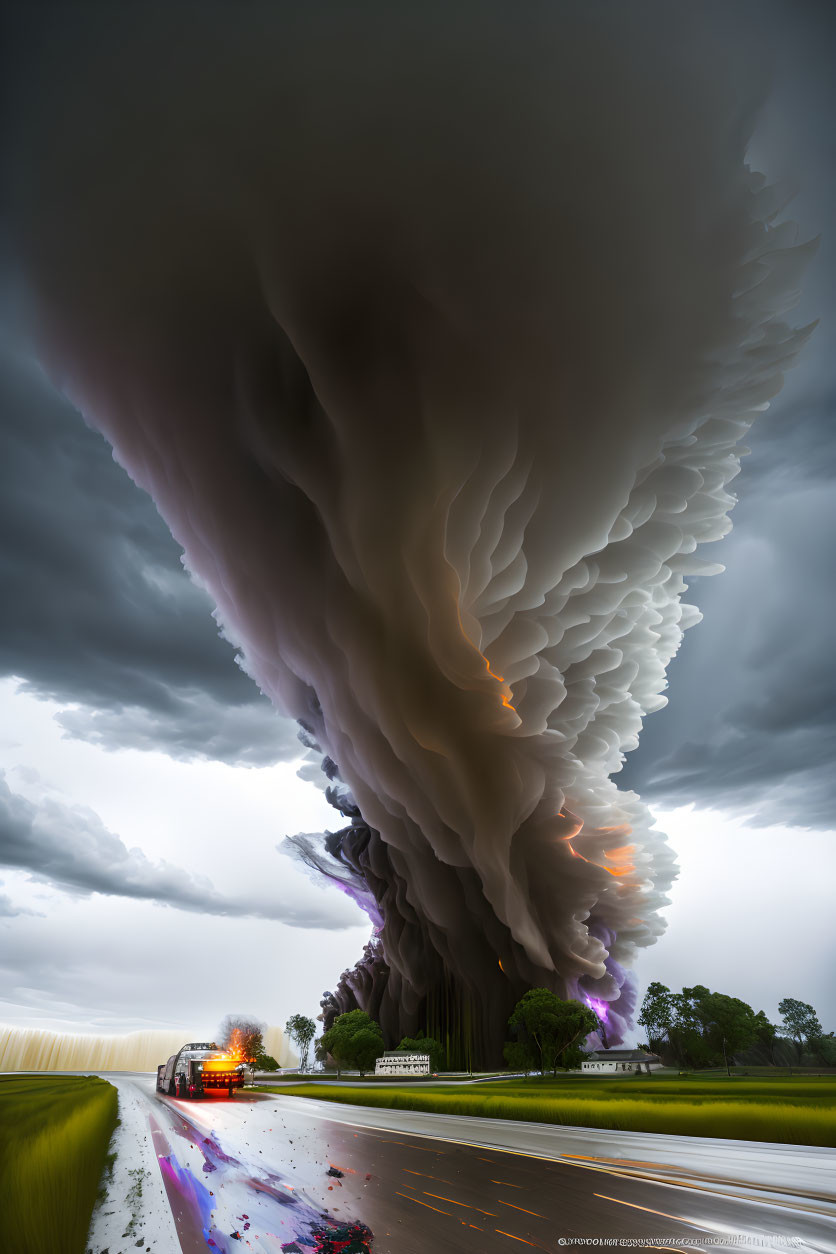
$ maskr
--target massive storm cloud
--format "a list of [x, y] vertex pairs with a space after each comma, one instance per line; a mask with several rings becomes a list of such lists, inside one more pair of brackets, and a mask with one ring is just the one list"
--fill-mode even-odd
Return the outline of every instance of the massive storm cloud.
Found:
[[688, 576], [717, 570], [701, 547], [726, 533], [742, 436], [773, 395], [806, 334], [784, 323], [808, 249], [779, 214], [784, 200], [744, 159], [762, 87], [744, 31], [729, 29], [712, 6], [550, 4], [519, 5], [280, 6], [70, 16], [27, 44], [20, 74], [14, 216], [40, 349], [56, 381], [112, 443], [117, 458], [152, 496], [258, 683], [321, 755], [348, 827], [334, 836], [296, 840], [296, 850], [366, 906], [376, 932], [364, 959], [344, 977], [329, 1010], [363, 1004], [379, 1015], [387, 1037], [438, 1024], [495, 1061], [510, 1008], [525, 988], [541, 984], [594, 1002], [614, 1044], [634, 1009], [628, 964], [657, 935], [674, 859], [640, 799], [611, 779], [662, 697], [666, 666], [697, 613], [679, 601]]

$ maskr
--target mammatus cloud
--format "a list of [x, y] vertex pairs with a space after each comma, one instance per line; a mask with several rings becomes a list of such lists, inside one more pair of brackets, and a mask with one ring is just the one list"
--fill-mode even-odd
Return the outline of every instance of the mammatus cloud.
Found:
[[[276, 9], [276, 24], [205, 25], [199, 50], [175, 17], [138, 23], [121, 13], [91, 41], [74, 18], [34, 73], [51, 92], [34, 92], [27, 65], [26, 157], [16, 171], [20, 241], [38, 302], [43, 350], [56, 378], [113, 443], [118, 458], [155, 500], [259, 683], [282, 711], [300, 718], [341, 775], [352, 824], [336, 852], [377, 907], [387, 983], [378, 1009], [390, 1037], [423, 1019], [446, 980], [474, 1010], [478, 1051], [493, 1054], [520, 989], [542, 983], [610, 1002], [615, 1037], [632, 1006], [623, 966], [658, 935], [673, 858], [638, 797], [611, 782], [645, 715], [661, 707], [666, 667], [697, 612], [680, 601], [686, 578], [717, 569], [694, 551], [726, 533], [739, 441], [775, 393], [805, 336], [784, 323], [806, 255], [776, 193], [744, 161], [759, 85], [718, 8], [678, 12], [672, 41], [668, 5], [563, 6], [517, 10], [460, 4], [448, 10]], [[143, 69], [152, 54], [157, 74], [149, 97]]]
[[70, 735], [111, 748], [157, 749], [181, 759], [215, 758], [231, 764], [264, 765], [300, 756], [294, 724], [279, 717], [235, 662], [231, 646], [219, 637], [210, 599], [183, 571], [179, 551], [148, 497], [128, 479], [99, 435], [86, 428], [79, 415], [50, 388], [39, 369], [6, 341], [0, 345], [0, 581], [3, 600], [3, 629], [0, 635], [0, 673], [17, 676], [25, 690], [72, 707], [58, 719]]
[[206, 876], [196, 875], [168, 862], [152, 862], [138, 848], [128, 849], [119, 837], [107, 830], [93, 810], [70, 807], [49, 798], [36, 805], [12, 791], [0, 775], [0, 866], [28, 872], [33, 878], [70, 893], [95, 893], [126, 898], [143, 899], [204, 915], [274, 919], [297, 927], [337, 929], [356, 925], [356, 914], [347, 907], [341, 913], [330, 898], [313, 904], [273, 892], [236, 899], [218, 892]]

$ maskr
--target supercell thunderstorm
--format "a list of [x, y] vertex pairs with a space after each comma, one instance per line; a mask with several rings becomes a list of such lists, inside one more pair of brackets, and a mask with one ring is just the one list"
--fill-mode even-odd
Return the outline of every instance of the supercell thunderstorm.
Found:
[[292, 852], [341, 884], [369, 913], [375, 938], [326, 1004], [326, 1016], [359, 1004], [379, 1017], [389, 1042], [425, 1026], [451, 1032], [483, 1062], [497, 1062], [509, 1009], [527, 987], [543, 985], [590, 1001], [616, 1044], [635, 1010], [629, 967], [639, 947], [654, 943], [675, 866], [641, 799], [613, 781], [646, 716], [664, 704], [665, 669], [698, 612], [680, 600], [688, 577], [717, 571], [702, 546], [726, 533], [742, 438], [778, 388], [806, 333], [784, 323], [809, 249], [780, 218], [782, 199], [744, 160], [761, 88], [715, 8], [669, 23], [667, 5], [455, 5], [396, 13], [376, 6], [241, 10], [234, 33], [207, 13], [197, 40], [186, 18], [99, 14], [94, 40], [77, 17], [39, 51], [48, 93], [31, 92], [21, 131], [30, 154], [18, 173], [17, 219], [45, 362], [167, 520], [250, 672], [280, 710], [298, 719], [347, 824], [338, 833], [293, 837]]

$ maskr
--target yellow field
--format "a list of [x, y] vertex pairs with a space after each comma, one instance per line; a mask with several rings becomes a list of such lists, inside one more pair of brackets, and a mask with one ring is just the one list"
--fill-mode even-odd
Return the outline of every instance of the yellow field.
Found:
[[24, 1251], [28, 1254], [83, 1254], [110, 1138], [116, 1125], [118, 1101], [115, 1087], [96, 1077], [32, 1076], [0, 1076], [0, 1250]]

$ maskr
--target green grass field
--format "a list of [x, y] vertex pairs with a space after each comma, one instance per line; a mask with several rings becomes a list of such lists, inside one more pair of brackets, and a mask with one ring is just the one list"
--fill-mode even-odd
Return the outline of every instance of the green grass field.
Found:
[[116, 1125], [118, 1102], [115, 1088], [99, 1078], [37, 1075], [0, 1076], [0, 1251], [24, 1251], [28, 1254], [83, 1254], [110, 1138]]
[[696, 1074], [687, 1077], [669, 1076], [603, 1078], [575, 1076], [498, 1081], [454, 1088], [427, 1084], [376, 1089], [347, 1084], [335, 1086], [314, 1083], [292, 1086], [268, 1086], [270, 1091], [292, 1096], [369, 1106], [590, 1127], [821, 1146], [836, 1146], [836, 1077], [766, 1076], [739, 1078], [713, 1075], [705, 1079]]

